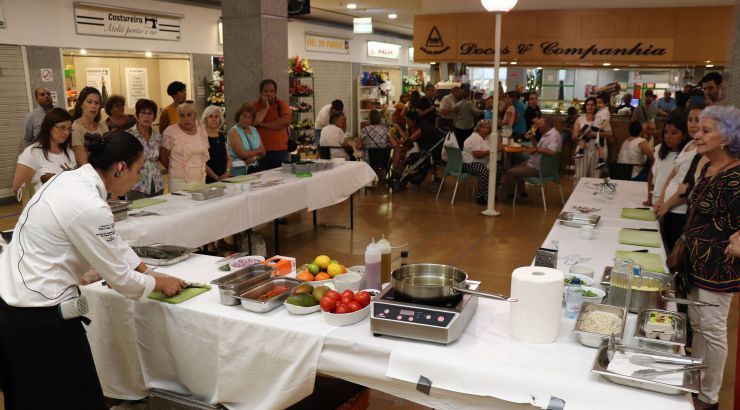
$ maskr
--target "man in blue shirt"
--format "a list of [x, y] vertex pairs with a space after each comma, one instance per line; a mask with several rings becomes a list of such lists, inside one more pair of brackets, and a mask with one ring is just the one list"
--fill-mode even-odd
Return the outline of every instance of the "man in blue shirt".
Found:
[[521, 96], [520, 93], [516, 92], [514, 100], [514, 106], [516, 111], [517, 117], [512, 127], [513, 134], [512, 135], [513, 139], [518, 142], [524, 139], [524, 134], [527, 132], [525, 116], [526, 106], [521, 100]]
[[667, 114], [676, 109], [676, 100], [673, 98], [671, 98], [671, 91], [665, 89], [664, 97], [660, 99], [656, 102], [657, 108]]

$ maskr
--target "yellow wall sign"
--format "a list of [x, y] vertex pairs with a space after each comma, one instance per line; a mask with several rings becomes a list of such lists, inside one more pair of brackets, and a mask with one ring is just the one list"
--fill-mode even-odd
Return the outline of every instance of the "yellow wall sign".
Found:
[[323, 52], [341, 54], [349, 54], [349, 39], [344, 38], [311, 33], [305, 33], [305, 51]]

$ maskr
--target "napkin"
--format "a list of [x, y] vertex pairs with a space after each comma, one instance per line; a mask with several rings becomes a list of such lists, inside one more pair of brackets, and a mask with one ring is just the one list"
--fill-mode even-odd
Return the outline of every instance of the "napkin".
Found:
[[660, 248], [662, 243], [661, 236], [656, 232], [642, 231], [624, 228], [620, 230], [619, 237], [619, 243], [624, 244], [642, 246]]
[[151, 198], [143, 198], [135, 200], [129, 205], [129, 208], [134, 209], [139, 209], [143, 208], [157, 204], [167, 202], [167, 200], [163, 198], [159, 197], [153, 197]]
[[643, 209], [627, 208], [623, 208], [621, 214], [621, 218], [642, 220], [647, 221], [655, 221], [656, 219], [654, 211], [651, 209]]
[[621, 259], [630, 259], [642, 266], [643, 270], [652, 272], [665, 273], [665, 268], [664, 263], [659, 254], [627, 251], [625, 250], [618, 250], [616, 253], [616, 258]]
[[206, 285], [206, 287], [199, 287], [187, 288], [183, 290], [178, 294], [169, 298], [159, 291], [154, 291], [147, 297], [150, 299], [167, 303], [174, 304], [178, 304], [193, 298], [211, 289], [211, 285]]
[[630, 353], [616, 352], [613, 358], [606, 369], [610, 372], [626, 376], [642, 378], [642, 379], [679, 386], [683, 385], [684, 373], [680, 372], [655, 376], [632, 376], [632, 373], [636, 371], [646, 369], [666, 370], [683, 367], [679, 365], [659, 364], [655, 364], [648, 367], [634, 364], [629, 361], [632, 354]]

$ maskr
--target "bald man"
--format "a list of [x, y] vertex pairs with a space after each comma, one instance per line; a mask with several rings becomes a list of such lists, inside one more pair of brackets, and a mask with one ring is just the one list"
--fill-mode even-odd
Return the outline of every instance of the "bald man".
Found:
[[32, 144], [40, 132], [40, 128], [43, 120], [46, 115], [53, 107], [51, 92], [48, 88], [40, 87], [34, 90], [35, 98], [38, 106], [26, 115], [24, 122], [24, 136], [23, 138], [24, 148]]

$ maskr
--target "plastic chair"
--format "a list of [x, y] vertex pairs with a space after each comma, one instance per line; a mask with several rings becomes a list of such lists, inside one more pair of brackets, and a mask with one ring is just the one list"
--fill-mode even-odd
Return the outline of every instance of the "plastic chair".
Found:
[[319, 146], [318, 149], [319, 154], [319, 158], [327, 160], [331, 159], [331, 147], [325, 146]]
[[451, 200], [451, 204], [454, 205], [454, 201], [458, 187], [460, 181], [464, 181], [470, 177], [471, 175], [462, 171], [463, 161], [461, 150], [451, 147], [445, 147], [448, 158], [442, 179], [440, 183], [436, 198], [437, 200], [440, 194], [445, 178], [448, 176], [454, 176], [457, 178], [453, 195]]
[[[387, 181], [389, 172], [391, 167], [391, 159], [392, 148], [368, 148], [368, 163], [383, 181]], [[380, 169], [384, 171], [384, 175], [381, 176], [379, 173]]]
[[[562, 188], [560, 181], [559, 168], [562, 152], [558, 152], [554, 155], [550, 156], [546, 155], [542, 155], [540, 166], [540, 177], [529, 177], [525, 178], [525, 183], [529, 183], [540, 187], [542, 195], [544, 212], [547, 210], [544, 188], [547, 181], [551, 181], [558, 185], [562, 203], [565, 204]], [[518, 184], [516, 184], [514, 193], [513, 206], [515, 206], [517, 196]]]

